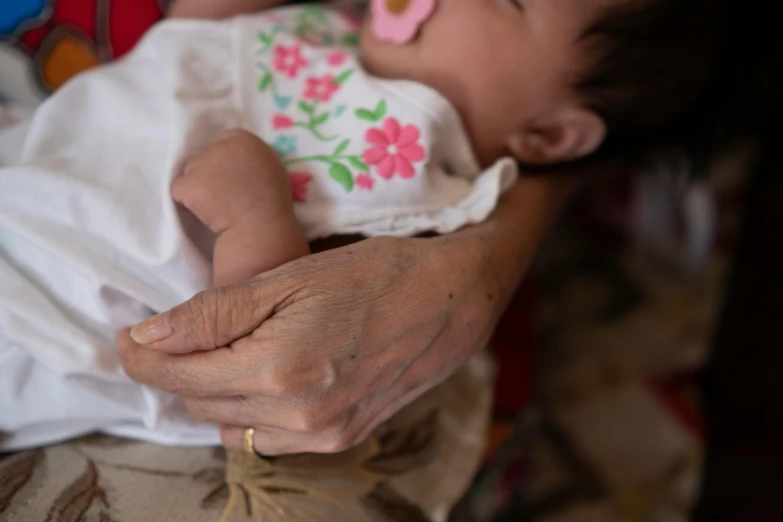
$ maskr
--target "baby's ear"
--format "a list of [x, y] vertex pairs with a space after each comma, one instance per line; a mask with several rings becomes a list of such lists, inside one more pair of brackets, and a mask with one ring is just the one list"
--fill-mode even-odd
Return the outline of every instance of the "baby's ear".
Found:
[[506, 141], [506, 145], [511, 154], [520, 162], [535, 165], [541, 165], [565, 162], [582, 158], [594, 152], [602, 143], [606, 135], [606, 124], [595, 112], [582, 108], [563, 108], [555, 114], [550, 114], [546, 120], [535, 122], [509, 136]]

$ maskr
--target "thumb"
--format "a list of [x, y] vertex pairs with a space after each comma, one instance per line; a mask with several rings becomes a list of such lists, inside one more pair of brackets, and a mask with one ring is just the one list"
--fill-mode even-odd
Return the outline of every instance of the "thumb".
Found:
[[285, 296], [278, 296], [274, 285], [255, 280], [243, 283], [206, 290], [197, 294], [189, 300], [165, 312], [147, 319], [130, 330], [130, 335], [136, 343], [161, 351], [172, 353], [186, 353], [202, 350], [209, 350], [225, 346], [253, 331], [274, 312], [278, 299]]

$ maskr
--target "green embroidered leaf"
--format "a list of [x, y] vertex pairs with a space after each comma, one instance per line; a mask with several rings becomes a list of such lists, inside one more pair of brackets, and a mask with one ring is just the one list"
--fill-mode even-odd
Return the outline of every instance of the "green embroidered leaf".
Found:
[[316, 27], [304, 21], [302, 24], [298, 26], [294, 29], [294, 33], [298, 36], [302, 38], [309, 37], [317, 40], [318, 31]]
[[346, 150], [350, 143], [350, 139], [345, 139], [337, 146], [333, 153], [333, 156], [338, 156], [344, 152]]
[[354, 182], [353, 177], [349, 169], [340, 163], [335, 162], [331, 164], [329, 175], [336, 181], [341, 184], [346, 191], [349, 192], [353, 189]]
[[315, 19], [320, 23], [325, 25], [326, 23], [327, 25], [327, 19], [324, 11], [322, 8], [318, 8], [313, 14]]
[[265, 45], [265, 46], [269, 44], [271, 41], [272, 37], [261, 31], [257, 33], [257, 36], [259, 41]]
[[339, 75], [335, 78], [334, 78], [333, 82], [339, 84], [337, 85], [341, 85], [345, 83], [348, 79], [354, 72], [354, 69], [348, 69]]
[[357, 46], [359, 42], [358, 35], [355, 33], [347, 33], [342, 36], [342, 43], [347, 46]]
[[374, 111], [374, 115], [375, 119], [374, 121], [378, 121], [385, 116], [387, 109], [387, 103], [385, 99], [381, 99]]
[[368, 121], [376, 121], [375, 117], [373, 112], [366, 109], [359, 108], [355, 110], [355, 114], [358, 119]]
[[267, 89], [271, 82], [273, 78], [272, 74], [266, 73], [260, 79], [258, 85], [258, 91], [263, 92]]
[[348, 160], [354, 168], [360, 171], [364, 172], [368, 172], [369, 168], [364, 162], [360, 160], [358, 156], [349, 156]]
[[330, 115], [329, 113], [322, 113], [322, 114], [314, 118], [312, 123], [314, 127], [315, 126], [321, 125], [329, 119]]
[[309, 115], [313, 112], [314, 108], [313, 106], [303, 101], [299, 101], [298, 103], [298, 107], [299, 107], [301, 111]]
[[376, 122], [385, 116], [387, 111], [387, 103], [385, 99], [381, 99], [377, 105], [376, 105], [375, 109], [371, 111], [367, 109], [360, 108], [355, 111], [355, 115], [361, 120]]

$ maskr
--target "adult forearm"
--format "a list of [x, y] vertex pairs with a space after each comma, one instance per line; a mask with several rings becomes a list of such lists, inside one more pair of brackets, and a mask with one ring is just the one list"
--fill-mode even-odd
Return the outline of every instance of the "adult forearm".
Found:
[[490, 289], [494, 288], [493, 300], [497, 302], [500, 309], [504, 309], [526, 272], [537, 250], [541, 240], [576, 189], [578, 183], [570, 178], [551, 178], [531, 177], [522, 179], [503, 196], [497, 209], [487, 221], [452, 235], [452, 239], [471, 242], [483, 257], [483, 278]]

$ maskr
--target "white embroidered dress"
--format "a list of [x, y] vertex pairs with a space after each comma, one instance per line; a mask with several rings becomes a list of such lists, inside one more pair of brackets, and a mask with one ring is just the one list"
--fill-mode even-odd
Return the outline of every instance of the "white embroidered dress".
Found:
[[113, 340], [115, 331], [184, 301], [210, 283], [210, 259], [186, 233], [168, 190], [184, 161], [209, 145], [223, 129], [242, 126], [274, 146], [291, 173], [296, 212], [309, 239], [347, 232], [374, 235], [411, 235], [423, 231], [448, 232], [485, 219], [517, 172], [508, 159], [481, 173], [456, 112], [442, 96], [427, 87], [410, 82], [377, 79], [362, 71], [357, 56], [355, 27], [338, 11], [297, 7], [222, 22], [168, 21], [155, 26], [126, 59], [76, 77], [48, 100], [29, 119], [0, 131], [0, 433], [0, 450], [39, 445], [96, 430], [168, 444], [211, 444], [219, 442], [216, 427], [191, 420], [178, 397], [131, 382], [122, 370]]

